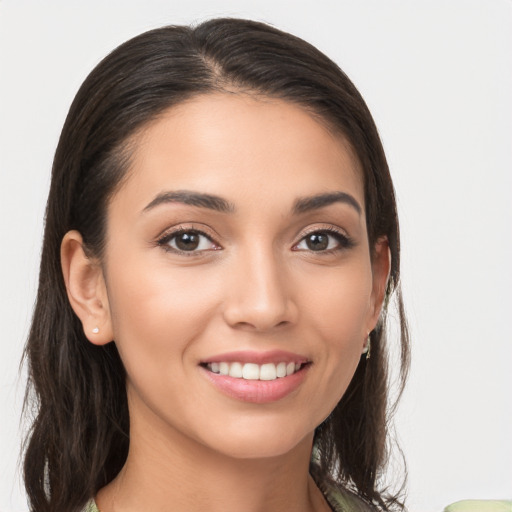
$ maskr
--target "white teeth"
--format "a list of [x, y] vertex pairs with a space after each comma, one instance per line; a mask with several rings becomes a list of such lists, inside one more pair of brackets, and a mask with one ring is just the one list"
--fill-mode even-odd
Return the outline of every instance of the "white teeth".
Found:
[[235, 362], [230, 364], [229, 375], [231, 377], [238, 378], [242, 378], [243, 374], [242, 369], [243, 368], [241, 364], [242, 363]]
[[260, 377], [260, 367], [256, 364], [250, 363], [246, 363], [243, 367], [242, 373], [242, 377], [247, 380], [258, 380]]
[[248, 380], [258, 380], [269, 381], [285, 377], [291, 375], [300, 369], [303, 364], [291, 362], [281, 362], [277, 364], [271, 363], [260, 365], [253, 363], [246, 363], [242, 365], [240, 362], [218, 362], [207, 364], [207, 368], [214, 373], [225, 375], [235, 378], [242, 378]]
[[286, 376], [286, 363], [282, 362], [276, 366], [276, 373], [277, 377], [281, 378]]
[[276, 367], [274, 363], [270, 363], [266, 364], [263, 364], [260, 369], [260, 380], [275, 380], [277, 377]]
[[220, 362], [222, 363], [219, 363], [219, 373], [222, 375], [228, 375], [229, 373], [229, 363], [224, 362]]

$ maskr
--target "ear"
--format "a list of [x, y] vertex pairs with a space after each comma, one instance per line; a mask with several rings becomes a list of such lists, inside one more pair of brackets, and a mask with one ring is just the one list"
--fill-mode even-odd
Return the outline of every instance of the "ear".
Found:
[[88, 257], [84, 248], [82, 236], [77, 230], [66, 232], [61, 244], [61, 264], [68, 297], [72, 308], [81, 321], [86, 336], [91, 343], [98, 345], [103, 345], [113, 340], [113, 332], [106, 285], [102, 268], [98, 260]]
[[378, 322], [384, 302], [387, 286], [391, 268], [391, 254], [387, 237], [380, 237], [374, 246], [372, 262], [372, 289], [370, 309], [369, 322], [367, 326], [367, 333], [371, 332], [376, 326]]

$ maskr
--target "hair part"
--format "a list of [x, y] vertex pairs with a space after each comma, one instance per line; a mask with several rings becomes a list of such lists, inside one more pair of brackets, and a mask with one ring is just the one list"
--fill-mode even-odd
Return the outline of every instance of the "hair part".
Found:
[[29, 374], [24, 411], [35, 410], [35, 417], [25, 443], [24, 479], [32, 511], [42, 512], [60, 510], [79, 511], [85, 502], [117, 475], [126, 460], [129, 443], [129, 423], [125, 384], [126, 373], [114, 343], [98, 347], [86, 340], [81, 323], [69, 305], [60, 264], [60, 244], [66, 232], [75, 228], [81, 233], [88, 254], [101, 259], [104, 253], [107, 210], [110, 199], [126, 178], [137, 133], [169, 109], [199, 95], [215, 92], [247, 92], [291, 102], [305, 109], [344, 137], [355, 153], [362, 167], [368, 235], [371, 248], [381, 236], [387, 237], [391, 253], [391, 271], [386, 294], [386, 304], [377, 327], [371, 334], [371, 359], [362, 358], [350, 386], [332, 414], [315, 432], [316, 457], [310, 468], [317, 481], [332, 480], [340, 489], [350, 490], [378, 511], [402, 507], [397, 495], [380, 490], [380, 477], [387, 462], [388, 425], [392, 408], [388, 402], [388, 370], [386, 339], [387, 304], [394, 293], [400, 323], [401, 377], [400, 395], [406, 378], [409, 359], [408, 333], [399, 286], [400, 251], [398, 223], [394, 191], [382, 145], [368, 107], [353, 84], [337, 65], [310, 44], [294, 36], [258, 22], [235, 19], [213, 19], [195, 27], [171, 26], [149, 31], [122, 44], [98, 64], [79, 89], [66, 118], [53, 163], [51, 187], [48, 199], [38, 291], [32, 323], [24, 354]]

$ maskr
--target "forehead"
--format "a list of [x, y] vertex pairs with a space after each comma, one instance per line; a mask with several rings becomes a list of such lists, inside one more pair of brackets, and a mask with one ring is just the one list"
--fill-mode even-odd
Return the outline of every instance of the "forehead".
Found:
[[304, 108], [283, 100], [241, 93], [215, 93], [196, 97], [166, 111], [137, 134], [127, 179], [117, 195], [135, 203], [149, 202], [155, 194], [168, 190], [188, 189], [224, 196], [236, 203], [249, 198], [270, 203], [275, 199], [282, 203], [291, 202], [294, 196], [303, 196], [335, 190], [341, 190], [355, 196], [364, 209], [364, 191], [361, 168], [355, 153], [345, 139], [329, 130], [326, 125]]

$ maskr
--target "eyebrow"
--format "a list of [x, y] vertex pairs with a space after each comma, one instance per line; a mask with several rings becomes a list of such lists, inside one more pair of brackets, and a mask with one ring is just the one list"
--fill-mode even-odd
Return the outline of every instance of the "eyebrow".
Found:
[[360, 216], [362, 210], [360, 205], [352, 195], [341, 191], [336, 191], [334, 192], [322, 193], [306, 197], [301, 197], [296, 200], [292, 209], [293, 214], [298, 214], [321, 208], [336, 203], [343, 203], [353, 207]]
[[[231, 202], [219, 196], [191, 191], [183, 190], [177, 191], [168, 191], [158, 194], [143, 210], [144, 213], [162, 204], [173, 203], [180, 203], [197, 207], [206, 208], [223, 213], [236, 213], [236, 206]], [[321, 193], [304, 197], [297, 198], [294, 203], [292, 209], [292, 214], [296, 215], [322, 208], [335, 203], [342, 203], [351, 206], [360, 215], [362, 210], [360, 205], [352, 195], [341, 191], [333, 191], [335, 192]]]
[[154, 208], [159, 205], [169, 203], [180, 203], [209, 209], [224, 213], [234, 213], [236, 210], [234, 204], [219, 196], [214, 195], [183, 190], [177, 191], [167, 191], [159, 194], [144, 208], [143, 213]]

